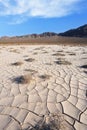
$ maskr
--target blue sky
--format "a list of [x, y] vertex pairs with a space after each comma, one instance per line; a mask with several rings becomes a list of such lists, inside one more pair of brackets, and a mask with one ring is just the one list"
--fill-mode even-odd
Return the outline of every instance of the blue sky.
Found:
[[35, 33], [49, 32], [57, 32], [57, 33], [65, 31], [72, 28], [75, 28], [82, 25], [87, 24], [87, 0], [0, 0], [0, 36], [6, 36], [23, 35]]

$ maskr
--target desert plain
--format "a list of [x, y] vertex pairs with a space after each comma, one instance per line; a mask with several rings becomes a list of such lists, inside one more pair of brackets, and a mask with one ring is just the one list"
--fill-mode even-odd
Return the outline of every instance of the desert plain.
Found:
[[87, 130], [87, 46], [79, 46], [49, 45], [15, 45], [11, 46], [1, 45], [0, 48], [0, 130]]

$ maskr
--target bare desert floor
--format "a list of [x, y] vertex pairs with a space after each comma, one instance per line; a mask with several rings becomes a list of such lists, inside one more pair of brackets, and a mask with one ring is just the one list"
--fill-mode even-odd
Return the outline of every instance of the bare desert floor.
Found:
[[1, 45], [0, 48], [0, 130], [87, 130], [87, 46], [82, 47], [80, 46], [65, 46], [59, 45], [61, 46], [55, 45], [34, 45], [29, 46], [27, 45], [5, 46]]

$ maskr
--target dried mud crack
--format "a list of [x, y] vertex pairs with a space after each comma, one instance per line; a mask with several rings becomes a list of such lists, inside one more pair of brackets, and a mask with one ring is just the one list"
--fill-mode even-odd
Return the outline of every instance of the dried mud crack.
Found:
[[[32, 45], [30, 46], [26, 45], [10, 46], [0, 46], [0, 130], [87, 130], [87, 69], [87, 64], [86, 66], [87, 60], [87, 46], [83, 47], [73, 46], [72, 47], [53, 45], [55, 46], [49, 45]], [[16, 51], [20, 53], [12, 53]]]

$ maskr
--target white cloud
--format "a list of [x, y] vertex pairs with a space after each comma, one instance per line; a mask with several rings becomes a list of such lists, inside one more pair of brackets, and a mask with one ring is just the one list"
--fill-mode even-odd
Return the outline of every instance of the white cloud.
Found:
[[17, 24], [20, 24], [26, 21], [27, 21], [27, 17], [22, 16], [18, 17], [17, 16], [13, 18], [12, 19], [10, 22], [7, 23], [11, 25]]
[[42, 17], [46, 18], [55, 17], [62, 17], [75, 12], [77, 10], [76, 6], [77, 7], [76, 5], [83, 0], [0, 0], [0, 15], [3, 16], [7, 15], [11, 15], [15, 17], [18, 15], [18, 16], [22, 16], [23, 14], [23, 22], [24, 20], [24, 16], [27, 17]]

